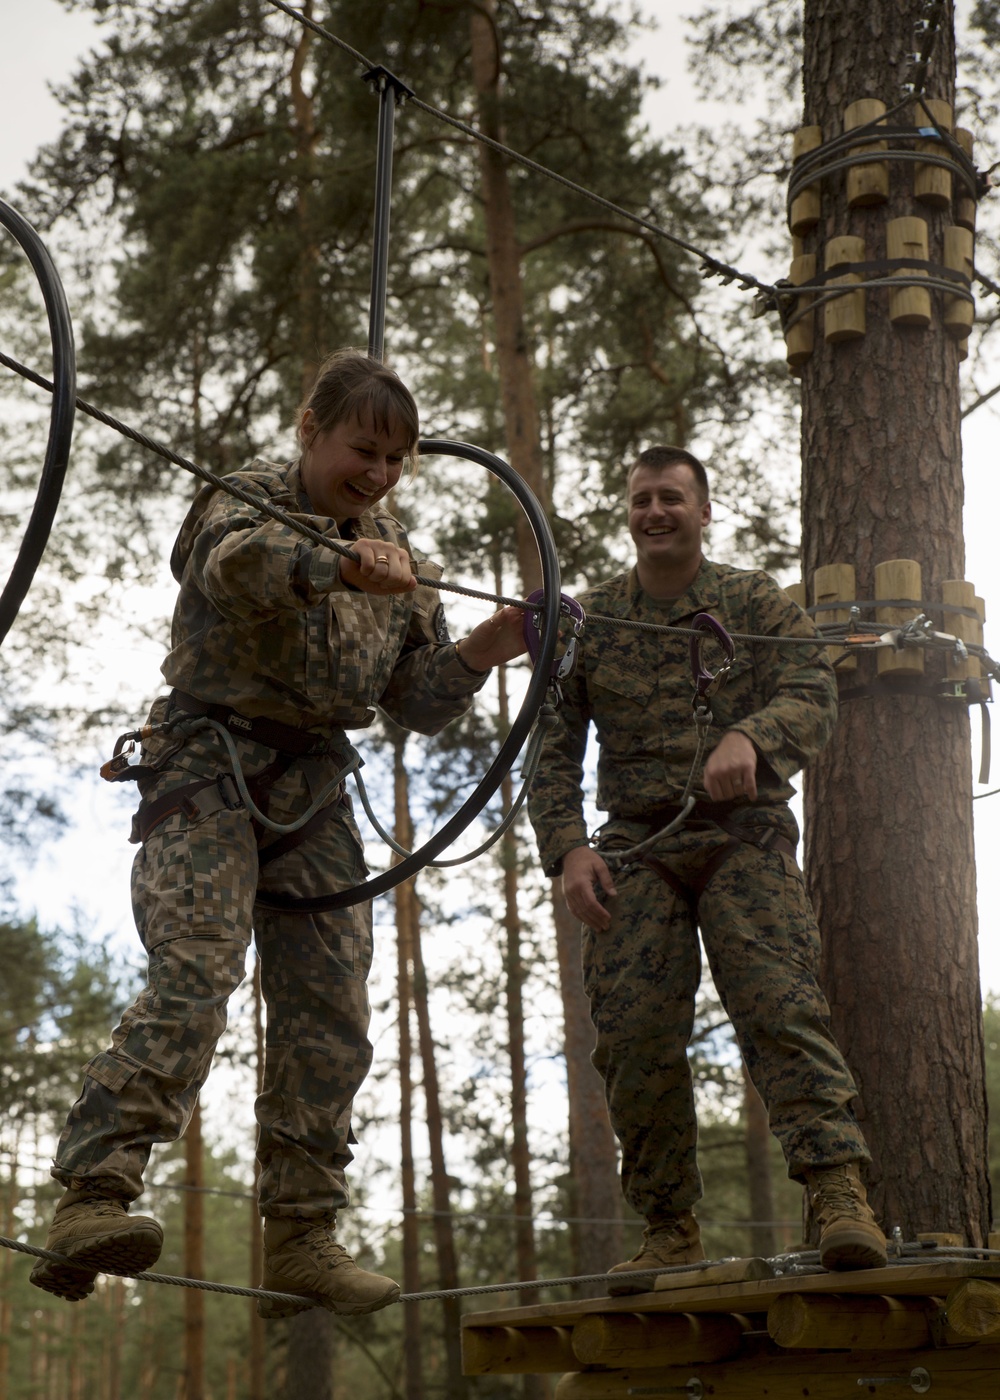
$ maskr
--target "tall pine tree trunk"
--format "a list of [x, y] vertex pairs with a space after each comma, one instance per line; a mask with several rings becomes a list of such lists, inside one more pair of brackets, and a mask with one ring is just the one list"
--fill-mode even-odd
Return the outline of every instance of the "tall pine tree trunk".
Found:
[[[403, 1204], [403, 1292], [420, 1292], [419, 1247], [419, 1229], [413, 1148], [413, 1106], [411, 1016], [411, 977], [413, 930], [417, 918], [415, 889], [412, 879], [396, 886], [395, 897], [397, 936], [397, 968], [399, 1047], [401, 1177]], [[403, 1335], [403, 1369], [406, 1400], [421, 1400], [423, 1392], [421, 1364], [421, 1304], [404, 1304]], [[395, 840], [409, 851], [413, 846], [413, 833], [409, 810], [407, 776], [404, 761], [406, 735], [399, 731], [393, 739], [395, 828]]]
[[770, 1145], [769, 1117], [767, 1110], [749, 1075], [745, 1062], [741, 1062], [744, 1087], [745, 1144], [749, 1201], [752, 1224], [749, 1232], [751, 1255], [768, 1258], [777, 1253], [774, 1220], [775, 1213]]
[[[512, 1158], [515, 1187], [514, 1197], [515, 1241], [518, 1277], [525, 1281], [538, 1277], [532, 1214], [531, 1161], [527, 1119], [527, 1078], [524, 1027], [523, 993], [525, 974], [521, 944], [521, 922], [518, 901], [518, 867], [519, 845], [513, 826], [502, 836], [500, 848], [504, 896], [504, 925], [506, 936], [505, 976], [508, 1038], [511, 1078]], [[500, 726], [504, 731], [510, 723], [506, 681], [506, 666], [498, 668]], [[509, 773], [504, 776], [501, 786], [502, 811], [505, 818], [513, 802], [513, 784]], [[521, 1300], [526, 1304], [535, 1298], [529, 1291]]]
[[[451, 1194], [444, 1150], [444, 1121], [440, 1098], [435, 1049], [431, 1028], [428, 993], [428, 980], [422, 954], [421, 930], [419, 916], [413, 928], [413, 995], [417, 1021], [429, 1142], [435, 1243], [438, 1266], [438, 1288], [444, 1290], [458, 1289], [460, 1280], [451, 1203]], [[460, 1328], [461, 1306], [458, 1298], [445, 1298], [441, 1302], [446, 1368], [446, 1400], [466, 1400], [468, 1386], [462, 1371]]]
[[[613, 1227], [588, 1222], [614, 1218], [620, 1209], [617, 1181], [617, 1151], [601, 1095], [599, 1107], [594, 1091], [601, 1085], [589, 1059], [595, 1041], [588, 1008], [577, 989], [579, 960], [572, 945], [579, 942], [579, 929], [574, 936], [567, 929], [559, 892], [553, 887], [554, 917], [559, 944], [568, 1087], [570, 1160], [580, 1175], [574, 1178], [577, 1213], [582, 1222], [573, 1235], [576, 1269], [583, 1273], [603, 1271], [619, 1251]], [[545, 476], [532, 362], [525, 323], [521, 264], [507, 166], [499, 153], [480, 143], [478, 149], [481, 173], [487, 257], [507, 448], [511, 462], [544, 506], [550, 505], [549, 484]], [[472, 68], [481, 130], [495, 140], [503, 141], [501, 59], [495, 0], [486, 0], [472, 11], [470, 26]], [[527, 522], [518, 515], [518, 561], [522, 587], [526, 594], [541, 583], [540, 561]]]
[[[290, 74], [294, 138], [296, 146], [296, 211], [299, 239], [298, 294], [297, 321], [303, 392], [307, 393], [313, 381], [323, 349], [319, 329], [322, 304], [319, 273], [320, 263], [320, 246], [313, 209], [313, 183], [316, 179], [316, 157], [318, 136], [313, 95], [306, 90], [304, 77], [313, 36], [309, 29], [302, 25], [294, 54]], [[304, 0], [301, 9], [305, 18], [313, 18], [313, 0]]]
[[[10, 1390], [10, 1340], [13, 1310], [11, 1293], [13, 1254], [4, 1249], [0, 1258], [0, 1400], [9, 1400]], [[9, 1238], [13, 1237], [15, 1214], [19, 1196], [18, 1183], [18, 1140], [15, 1136], [11, 1152], [9, 1167], [9, 1180], [6, 1187], [2, 1220], [3, 1234]]]
[[[623, 1257], [622, 1197], [615, 1169], [617, 1146], [607, 1113], [604, 1086], [590, 1059], [594, 1044], [594, 1032], [583, 982], [580, 922], [572, 915], [562, 895], [561, 884], [556, 880], [551, 887], [564, 1015], [564, 1030], [570, 1124], [570, 1206], [574, 1272], [581, 1275], [600, 1274]], [[602, 1296], [604, 1284], [579, 1285], [579, 1296]]]
[[[256, 1299], [249, 1299], [249, 1321], [248, 1392], [249, 1400], [266, 1400], [266, 1336], [264, 1319], [259, 1316]], [[265, 1043], [264, 1028], [264, 1012], [261, 982], [260, 959], [254, 952], [253, 990], [256, 1082], [256, 1090], [258, 1097], [263, 1090]], [[255, 1164], [254, 1191], [250, 1206], [250, 1287], [260, 1287], [263, 1279], [263, 1233], [257, 1198], [256, 1161]]]
[[[834, 1031], [860, 1085], [859, 1115], [873, 1155], [870, 1177], [874, 1207], [888, 1229], [900, 1225], [905, 1239], [922, 1230], [959, 1231], [974, 1245], [985, 1240], [990, 1202], [986, 1165], [986, 1116], [979, 988], [968, 715], [962, 705], [885, 690], [873, 696], [845, 701], [834, 739], [809, 772], [806, 794], [809, 885], [824, 936], [823, 983], [831, 1002]], [[806, 580], [819, 565], [846, 562], [857, 567], [857, 598], [873, 598], [875, 563], [896, 558], [916, 559], [923, 569], [922, 597], [939, 600], [942, 580], [964, 576], [957, 344], [942, 330], [940, 293], [932, 293], [932, 323], [925, 329], [892, 325], [884, 291], [867, 294], [867, 332], [861, 339], [826, 346], [818, 318], [816, 347], [803, 372], [803, 547]], [[804, 73], [805, 123], [821, 125], [826, 140], [842, 132], [844, 106], [861, 97], [880, 98], [890, 108], [899, 101], [924, 0], [805, 0]], [[931, 261], [942, 261], [943, 230], [953, 214], [914, 201], [912, 163], [892, 163], [889, 203], [848, 210], [842, 173], [824, 179], [821, 224], [805, 243], [822, 265], [825, 240], [846, 233], [864, 238], [866, 259], [886, 257], [886, 220], [910, 214], [927, 220]], [[954, 101], [955, 63], [951, 3], [947, 4], [925, 90], [926, 96]], [[861, 658], [857, 682], [874, 679], [873, 659]]]
[[[478, 142], [488, 268], [507, 449], [511, 463], [543, 504], [548, 505], [532, 362], [524, 316], [523, 291], [515, 220], [505, 157]], [[496, 141], [503, 141], [501, 110], [501, 58], [495, 0], [484, 0], [471, 10], [470, 29], [472, 74], [477, 98], [480, 130]], [[519, 512], [518, 550], [524, 590], [529, 592], [541, 584], [541, 568], [528, 523]]]
[[[202, 1116], [200, 1100], [196, 1105], [185, 1134], [184, 1217], [184, 1261], [186, 1277], [204, 1278], [204, 1221]], [[204, 1292], [196, 1289], [184, 1289], [184, 1400], [205, 1400], [205, 1353]]]
[[284, 1394], [285, 1400], [334, 1400], [334, 1375], [336, 1328], [334, 1315], [322, 1308], [316, 1308], [293, 1315], [287, 1323], [287, 1358]]

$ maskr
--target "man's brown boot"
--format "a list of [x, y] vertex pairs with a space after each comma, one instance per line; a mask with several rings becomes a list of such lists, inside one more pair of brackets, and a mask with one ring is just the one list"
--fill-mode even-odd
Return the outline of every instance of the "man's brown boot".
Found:
[[867, 1201], [857, 1162], [853, 1162], [836, 1167], [818, 1168], [804, 1174], [811, 1210], [820, 1230], [820, 1263], [831, 1270], [851, 1270], [881, 1267], [887, 1264], [886, 1240]]
[[609, 1283], [608, 1292], [613, 1296], [646, 1292], [655, 1288], [655, 1278], [629, 1277], [645, 1271], [701, 1262], [706, 1258], [701, 1242], [698, 1222], [690, 1210], [648, 1224], [644, 1230], [643, 1243], [638, 1253], [629, 1260], [616, 1265], [608, 1271], [611, 1275], [623, 1275], [622, 1279]]
[[127, 1204], [119, 1199], [95, 1195], [93, 1191], [68, 1189], [59, 1201], [44, 1247], [67, 1258], [66, 1264], [44, 1259], [38, 1261], [30, 1275], [30, 1281], [38, 1287], [71, 1301], [81, 1300], [93, 1292], [95, 1276], [100, 1272], [133, 1275], [148, 1269], [159, 1257], [163, 1239], [161, 1226], [149, 1216], [129, 1216]]
[[400, 1286], [390, 1279], [359, 1268], [347, 1250], [334, 1240], [332, 1230], [322, 1222], [291, 1218], [266, 1217], [264, 1221], [264, 1275], [261, 1285], [265, 1290], [302, 1295], [301, 1306], [262, 1298], [258, 1303], [258, 1315], [267, 1318], [285, 1317], [312, 1307], [321, 1306], [340, 1315], [355, 1315], [373, 1312], [394, 1302], [400, 1295]]

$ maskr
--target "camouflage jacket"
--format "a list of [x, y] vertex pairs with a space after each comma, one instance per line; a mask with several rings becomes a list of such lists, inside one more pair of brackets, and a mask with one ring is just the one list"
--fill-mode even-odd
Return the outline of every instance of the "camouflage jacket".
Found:
[[[671, 637], [591, 622], [586, 625], [576, 672], [564, 685], [564, 701], [548, 737], [529, 797], [529, 813], [546, 873], [558, 873], [565, 852], [588, 841], [583, 809], [583, 763], [591, 721], [599, 742], [597, 805], [615, 818], [636, 821], [680, 799], [696, 753], [697, 736], [692, 713], [693, 685], [687, 636]], [[759, 753], [756, 808], [781, 809], [793, 792], [788, 779], [822, 748], [832, 732], [837, 710], [836, 683], [830, 663], [822, 650], [736, 643], [736, 658], [728, 680], [712, 700], [713, 720], [705, 756], [729, 729], [746, 733]], [[700, 610], [713, 614], [730, 632], [814, 636], [812, 622], [765, 572], [740, 570], [705, 560], [687, 593], [673, 601], [656, 601], [640, 587], [635, 569], [595, 586], [580, 598], [586, 612], [685, 627]], [[714, 671], [719, 658], [705, 647], [705, 664]], [[700, 773], [693, 794], [707, 800]]]
[[[323, 730], [370, 725], [378, 704], [403, 727], [430, 735], [464, 712], [485, 677], [467, 668], [449, 641], [438, 591], [424, 585], [405, 595], [379, 596], [349, 588], [339, 580], [339, 557], [209, 485], [196, 496], [174, 546], [170, 565], [181, 586], [172, 624], [172, 644], [161, 669], [169, 684], [204, 701], [226, 705], [249, 717], [266, 716], [297, 727]], [[298, 464], [282, 466], [258, 459], [238, 474], [239, 483], [333, 538], [342, 538], [333, 520], [315, 515], [300, 480]], [[379, 538], [406, 546], [403, 526], [378, 506], [355, 522], [356, 537]], [[437, 566], [420, 561], [417, 572], [439, 576]]]

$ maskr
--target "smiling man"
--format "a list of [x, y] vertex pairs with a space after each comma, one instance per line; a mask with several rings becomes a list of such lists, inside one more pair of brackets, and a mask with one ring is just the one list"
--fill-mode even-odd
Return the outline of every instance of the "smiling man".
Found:
[[[529, 810], [546, 873], [560, 876], [569, 909], [582, 921], [585, 982], [596, 1030], [595, 1063], [605, 1081], [610, 1117], [621, 1144], [623, 1190], [628, 1203], [648, 1222], [639, 1254], [613, 1269], [612, 1293], [640, 1292], [653, 1286], [640, 1272], [704, 1259], [694, 1208], [701, 1196], [692, 1083], [687, 1058], [700, 975], [699, 927], [716, 985], [793, 1177], [806, 1186], [819, 1228], [822, 1263], [831, 1269], [871, 1268], [886, 1263], [885, 1239], [866, 1201], [859, 1174], [869, 1155], [851, 1107], [857, 1089], [828, 1028], [828, 1009], [816, 981], [820, 937], [794, 856], [799, 832], [789, 807], [790, 779], [826, 743], [836, 718], [836, 685], [824, 652], [818, 646], [739, 643], [729, 679], [711, 699], [712, 720], [703, 764], [698, 755], [688, 637], [590, 621], [530, 793]], [[712, 516], [707, 475], [698, 458], [674, 446], [643, 451], [628, 473], [628, 527], [636, 552], [635, 567], [581, 595], [587, 614], [689, 629], [696, 614], [707, 611], [732, 633], [813, 638], [811, 622], [766, 574], [709, 562], [702, 554], [702, 535]], [[591, 722], [600, 746], [597, 801], [609, 818], [591, 843], [583, 817], [583, 762]], [[636, 858], [614, 858], [676, 822], [689, 778], [697, 803], [685, 822]]]

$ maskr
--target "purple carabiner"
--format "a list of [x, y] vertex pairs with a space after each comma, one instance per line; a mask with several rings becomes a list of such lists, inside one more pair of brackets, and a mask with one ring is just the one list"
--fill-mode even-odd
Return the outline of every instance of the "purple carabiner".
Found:
[[[553, 680], [565, 679], [575, 663], [576, 643], [585, 622], [585, 613], [578, 601], [566, 594], [560, 594], [560, 615], [571, 619], [574, 634], [563, 656], [553, 658], [550, 675]], [[541, 639], [539, 622], [540, 612], [525, 611], [523, 631], [529, 657], [533, 668], [539, 654]], [[525, 601], [532, 604], [542, 603], [545, 590], [537, 589], [529, 594]]]
[[[724, 682], [735, 658], [735, 643], [720, 622], [708, 613], [699, 613], [693, 618], [692, 627], [696, 630], [690, 641], [690, 661], [695, 688], [696, 702], [710, 698]], [[702, 646], [706, 638], [705, 633], [713, 636], [723, 649], [724, 659], [716, 673], [708, 672], [702, 661]]]

